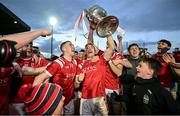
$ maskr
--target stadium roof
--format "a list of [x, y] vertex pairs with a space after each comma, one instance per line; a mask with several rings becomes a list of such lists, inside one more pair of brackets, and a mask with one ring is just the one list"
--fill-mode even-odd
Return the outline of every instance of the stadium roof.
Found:
[[0, 35], [4, 35], [11, 34], [15, 33], [28, 31], [30, 30], [30, 26], [29, 26], [19, 18], [12, 12], [6, 7], [1, 3], [0, 4]]

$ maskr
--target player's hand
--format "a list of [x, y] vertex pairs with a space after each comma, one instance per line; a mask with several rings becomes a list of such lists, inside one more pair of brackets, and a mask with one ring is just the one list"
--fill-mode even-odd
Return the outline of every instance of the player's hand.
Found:
[[89, 20], [90, 29], [95, 30], [97, 25], [97, 24]]
[[22, 68], [19, 66], [20, 65], [15, 62], [13, 62], [14, 69], [17, 71], [18, 71], [20, 77], [22, 77], [23, 73]]
[[163, 59], [166, 63], [175, 63], [175, 59], [172, 55], [165, 53], [165, 55], [164, 53], [162, 57]]
[[52, 34], [52, 31], [48, 29], [42, 29], [38, 31], [41, 31], [41, 36], [44, 37], [48, 36]]
[[118, 34], [117, 37], [118, 41], [121, 42], [123, 38], [122, 36]]

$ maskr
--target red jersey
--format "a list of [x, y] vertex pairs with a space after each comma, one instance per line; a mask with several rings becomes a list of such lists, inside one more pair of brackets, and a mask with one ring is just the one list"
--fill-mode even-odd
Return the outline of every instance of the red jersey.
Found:
[[[31, 57], [32, 58], [21, 59], [21, 58], [16, 61], [20, 66], [21, 68], [26, 67], [34, 67], [35, 65], [35, 60]], [[23, 84], [27, 84], [31, 83], [32, 84], [35, 78], [35, 76], [29, 76], [23, 75], [22, 82], [22, 86]]]
[[74, 78], [76, 74], [77, 70], [77, 64], [76, 60], [72, 59], [74, 60], [70, 61], [63, 56], [59, 58], [52, 62], [51, 64], [47, 66], [46, 71], [45, 71], [48, 75], [53, 77], [53, 82], [60, 85], [63, 89], [63, 94], [65, 97], [65, 105], [69, 103], [74, 97]]
[[91, 98], [95, 98], [99, 96], [105, 96], [105, 87], [104, 83], [105, 79], [105, 75], [107, 62], [104, 58], [104, 56], [103, 56], [99, 58], [100, 59], [95, 62], [90, 61], [92, 60], [85, 60], [82, 66], [81, 71], [83, 73], [85, 73], [85, 77], [82, 83], [82, 98], [88, 99]]
[[49, 62], [49, 61], [43, 58], [39, 58], [38, 61], [38, 63], [34, 65], [34, 68], [39, 68], [40, 67], [47, 66]]
[[162, 58], [162, 55], [158, 54], [154, 54], [153, 56], [152, 54], [152, 58], [154, 58], [161, 62], [162, 66], [162, 70], [161, 71], [159, 76], [158, 74], [158, 77], [160, 80], [161, 85], [166, 88], [169, 88], [170, 89], [172, 81], [172, 71], [169, 65], [165, 62], [164, 61]]
[[[35, 66], [35, 62], [33, 58], [31, 58], [33, 57], [24, 59], [20, 58], [15, 61], [19, 64], [19, 65], [21, 68], [26, 67], [34, 67]], [[29, 76], [23, 75], [22, 78], [21, 82], [21, 86], [23, 86], [25, 84], [32, 84], [34, 82], [35, 76]], [[13, 99], [13, 103], [23, 103], [25, 99], [26, 98], [21, 98], [18, 96], [17, 96]], [[18, 93], [24, 93], [24, 91], [18, 91]]]
[[103, 51], [99, 49], [98, 53], [97, 54], [98, 56], [102, 56], [100, 55], [104, 54], [104, 51]]
[[4, 113], [2, 112], [6, 109], [4, 109], [6, 105], [7, 106], [9, 103], [9, 99], [11, 84], [11, 80], [12, 82], [10, 75], [14, 72], [14, 68], [12, 67], [0, 67], [0, 115]]
[[[105, 88], [113, 90], [115, 90], [119, 89], [119, 88], [121, 85], [119, 79], [115, 73], [114, 75], [114, 73], [111, 69], [109, 65], [106, 66], [105, 82]], [[111, 58], [111, 60], [120, 59], [124, 59], [124, 55], [123, 57], [120, 53], [116, 53], [116, 51]]]
[[[40, 58], [37, 64], [35, 64], [35, 62], [34, 58], [30, 57], [32, 58], [21, 59], [21, 58], [16, 61], [20, 66], [21, 68], [26, 67], [31, 67], [36, 68], [46, 66], [48, 63], [48, 61], [44, 59]], [[22, 86], [21, 87], [25, 84], [33, 84], [34, 80], [36, 76], [31, 76], [23, 75], [21, 84]], [[14, 104], [15, 103], [22, 103], [23, 102], [25, 98], [19, 98], [17, 95], [15, 99], [13, 99]], [[18, 93], [22, 93], [25, 91], [18, 91]]]
[[173, 55], [176, 60], [177, 63], [180, 63], [180, 53], [175, 54]]

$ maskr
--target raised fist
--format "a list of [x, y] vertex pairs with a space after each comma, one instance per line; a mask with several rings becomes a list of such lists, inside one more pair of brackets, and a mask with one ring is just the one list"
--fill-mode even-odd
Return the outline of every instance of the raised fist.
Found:
[[52, 31], [48, 29], [42, 29], [38, 30], [41, 31], [41, 36], [44, 37], [48, 36], [52, 34]]
[[118, 41], [122, 41], [122, 36], [118, 34], [117, 37]]
[[97, 25], [97, 24], [89, 20], [87, 21], [89, 21], [90, 29], [95, 30]]

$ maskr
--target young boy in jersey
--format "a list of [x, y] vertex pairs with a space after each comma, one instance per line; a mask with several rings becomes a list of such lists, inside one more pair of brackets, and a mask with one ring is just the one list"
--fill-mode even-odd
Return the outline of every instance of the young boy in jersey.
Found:
[[174, 114], [176, 114], [177, 110], [177, 107], [175, 102], [173, 98], [169, 92], [164, 88], [161, 85], [157, 77], [158, 74], [160, 73], [162, 66], [160, 62], [152, 58], [144, 58], [146, 59], [142, 59], [137, 67], [137, 71], [135, 83], [133, 85], [131, 89], [132, 91], [130, 96], [130, 104], [131, 108], [129, 109], [131, 114], [135, 114], [152, 115]]
[[78, 76], [77, 76], [75, 81], [75, 85], [77, 88], [81, 85], [79, 84], [82, 83], [82, 93], [80, 107], [80, 114], [85, 115], [107, 115], [108, 113], [106, 105], [105, 85], [104, 84], [105, 80], [105, 76], [107, 61], [109, 61], [114, 51], [115, 46], [111, 35], [107, 39], [109, 46], [106, 50], [102, 56], [99, 56], [101, 57], [95, 55], [96, 53], [94, 45], [91, 43], [89, 43], [85, 46], [87, 58], [81, 66], [81, 69]]
[[46, 70], [35, 78], [33, 85], [34, 86], [40, 83], [42, 83], [44, 82], [51, 77], [53, 77], [53, 82], [59, 85], [63, 88], [63, 94], [65, 97], [64, 110], [64, 114], [67, 115], [73, 115], [74, 113], [74, 78], [76, 74], [77, 63], [75, 59], [73, 59], [74, 53], [74, 46], [70, 41], [66, 41], [61, 44], [60, 48], [63, 54], [58, 59], [54, 60], [51, 64], [47, 66]]

